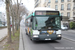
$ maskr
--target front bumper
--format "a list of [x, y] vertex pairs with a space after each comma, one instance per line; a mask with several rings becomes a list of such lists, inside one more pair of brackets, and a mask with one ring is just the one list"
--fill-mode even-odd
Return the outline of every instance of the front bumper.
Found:
[[38, 37], [32, 37], [32, 40], [36, 41], [43, 40], [47, 40], [45, 39], [50, 40], [61, 40], [61, 37], [57, 37], [59, 36], [54, 34], [51, 35], [47, 34], [48, 35], [44, 34], [46, 35], [38, 35]]

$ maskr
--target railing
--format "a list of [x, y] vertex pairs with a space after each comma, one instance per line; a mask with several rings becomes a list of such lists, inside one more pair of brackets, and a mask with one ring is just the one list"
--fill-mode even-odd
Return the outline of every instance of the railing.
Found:
[[69, 17], [67, 16], [62, 16], [62, 20], [67, 21], [69, 20]]

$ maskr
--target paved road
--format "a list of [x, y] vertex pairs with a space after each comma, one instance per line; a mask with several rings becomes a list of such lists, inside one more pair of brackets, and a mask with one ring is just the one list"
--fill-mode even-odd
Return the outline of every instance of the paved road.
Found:
[[26, 50], [75, 50], [75, 42], [68, 40], [67, 40], [63, 38], [61, 39], [63, 40], [55, 41], [45, 41], [35, 42], [31, 41], [27, 35], [25, 33], [25, 29], [24, 24], [21, 24], [21, 32], [23, 40], [23, 48]]
[[73, 30], [65, 30], [67, 31], [62, 31], [62, 36], [66, 38], [71, 39], [75, 41], [75, 31]]

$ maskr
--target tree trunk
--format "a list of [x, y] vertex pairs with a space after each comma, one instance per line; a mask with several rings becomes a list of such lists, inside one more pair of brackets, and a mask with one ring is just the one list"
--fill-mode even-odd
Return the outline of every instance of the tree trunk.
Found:
[[10, 3], [9, 0], [6, 0], [6, 9], [7, 19], [7, 23], [8, 27], [7, 25], [8, 31], [8, 43], [11, 43], [11, 30], [10, 23], [10, 19], [9, 8]]
[[12, 0], [11, 0], [10, 7], [11, 11], [12, 21], [12, 32], [13, 36], [15, 36], [14, 29], [14, 15], [13, 17], [14, 14], [12, 4]]
[[15, 15], [15, 34], [17, 30], [17, 19]]
[[[12, 32], [13, 36], [15, 36], [14, 27], [14, 18], [13, 13], [11, 14], [12, 16]], [[10, 11], [12, 12], [12, 10]]]
[[18, 0], [17, 1], [17, 20], [18, 18], [17, 23], [17, 31], [19, 27], [19, 24], [18, 26], [19, 23], [19, 13], [18, 15], [19, 9], [19, 5]]
[[14, 16], [14, 20], [15, 22], [14, 27], [15, 25], [14, 31], [16, 34], [16, 27], [17, 29], [16, 24], [16, 16]]

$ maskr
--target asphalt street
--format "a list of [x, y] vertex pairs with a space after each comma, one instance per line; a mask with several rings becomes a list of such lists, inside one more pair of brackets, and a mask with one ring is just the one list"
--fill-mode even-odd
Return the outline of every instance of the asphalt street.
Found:
[[73, 30], [64, 30], [66, 31], [62, 31], [62, 36], [66, 38], [71, 39], [75, 41], [75, 31]]
[[[51, 41], [43, 41], [35, 42], [31, 41], [27, 35], [25, 33], [25, 28], [24, 23], [21, 23], [21, 28], [20, 26], [21, 31], [20, 29], [22, 35], [23, 41], [23, 46], [24, 50], [75, 50], [75, 42], [62, 38], [61, 40]], [[63, 36], [65, 35], [64, 33]], [[65, 32], [64, 30], [63, 32]], [[68, 36], [68, 35], [67, 34], [67, 36]], [[73, 36], [74, 36], [74, 35], [73, 34]]]

